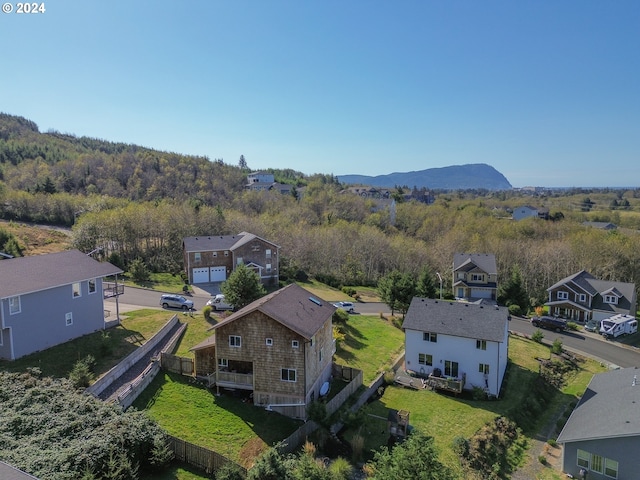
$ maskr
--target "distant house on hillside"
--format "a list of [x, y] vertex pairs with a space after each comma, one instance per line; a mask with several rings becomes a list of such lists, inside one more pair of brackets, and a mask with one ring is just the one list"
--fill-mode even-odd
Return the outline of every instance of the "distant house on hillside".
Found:
[[277, 284], [279, 277], [279, 246], [269, 241], [247, 232], [243, 232], [237, 235], [185, 237], [183, 241], [183, 256], [185, 272], [189, 282], [193, 284], [224, 282], [239, 264], [244, 264], [255, 271], [263, 284]]
[[276, 191], [282, 194], [292, 194], [293, 186], [289, 184], [282, 184], [275, 181], [273, 174], [264, 172], [256, 172], [247, 175], [247, 183], [244, 187], [249, 190], [260, 191]]
[[425, 376], [431, 375], [449, 377], [462, 382], [464, 389], [480, 388], [490, 395], [498, 396], [507, 366], [509, 337], [508, 330], [509, 313], [507, 308], [428, 299], [416, 297], [412, 301], [405, 317], [402, 327], [405, 333], [405, 364], [407, 369]]
[[594, 375], [585, 392], [569, 418], [557, 439], [558, 443], [563, 445], [562, 454], [562, 471], [574, 478], [604, 479], [637, 479], [640, 471], [640, 422], [637, 409], [640, 404], [640, 370], [634, 367], [609, 371]]
[[498, 288], [497, 277], [497, 268], [495, 255], [491, 254], [479, 254], [455, 253], [453, 263], [453, 279], [452, 281], [454, 297], [472, 302], [481, 299], [496, 301]]
[[515, 220], [520, 220], [531, 217], [545, 219], [545, 220], [549, 218], [549, 209], [545, 207], [540, 207], [538, 208], [524, 205], [524, 206], [518, 207], [513, 210], [512, 218]]
[[635, 316], [637, 299], [634, 283], [629, 283], [600, 280], [583, 270], [561, 280], [547, 289], [548, 295], [548, 300], [545, 305], [549, 307], [549, 314], [582, 322], [590, 320], [602, 320], [618, 314], [623, 314]]
[[0, 358], [11, 360], [58, 345], [105, 328], [103, 277], [122, 273], [121, 269], [107, 262], [99, 262], [76, 249], [63, 252], [0, 260]]
[[617, 229], [617, 225], [614, 224], [610, 222], [598, 222], [586, 221], [582, 223], [583, 226], [588, 227], [599, 229], [608, 230], [612, 230]]
[[295, 284], [291, 284], [255, 301], [213, 326], [215, 335], [194, 347], [196, 376], [207, 377], [216, 388], [238, 389], [253, 392], [253, 403], [292, 417], [306, 419], [306, 407], [319, 398], [322, 385], [330, 380], [333, 355], [335, 351], [331, 318], [336, 309], [332, 304], [314, 298], [309, 292]]

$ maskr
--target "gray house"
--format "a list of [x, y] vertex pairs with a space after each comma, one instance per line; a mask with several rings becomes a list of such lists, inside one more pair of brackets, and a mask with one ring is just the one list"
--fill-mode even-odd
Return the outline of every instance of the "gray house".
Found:
[[43, 350], [105, 328], [102, 277], [120, 274], [122, 270], [108, 262], [99, 262], [76, 249], [63, 252], [2, 260], [0, 262], [0, 358], [13, 360], [37, 351]]
[[482, 299], [495, 302], [497, 298], [498, 285], [497, 280], [497, 267], [495, 255], [482, 253], [478, 254], [460, 253], [455, 253], [453, 264], [453, 277], [452, 281], [453, 289], [453, 293], [456, 298], [474, 302]]
[[636, 367], [616, 370], [594, 375], [586, 391], [565, 425], [557, 440], [563, 447], [562, 470], [575, 478], [584, 478], [580, 475], [584, 473], [589, 480], [603, 479], [637, 479], [640, 473], [640, 417], [637, 412], [640, 401], [640, 370]]

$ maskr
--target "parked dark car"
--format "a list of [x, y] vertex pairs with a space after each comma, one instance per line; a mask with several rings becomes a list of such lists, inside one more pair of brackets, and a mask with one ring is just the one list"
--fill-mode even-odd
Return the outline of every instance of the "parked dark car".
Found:
[[566, 330], [567, 326], [566, 321], [556, 317], [546, 316], [542, 316], [540, 317], [534, 317], [531, 319], [531, 323], [534, 327], [543, 328], [551, 330], [558, 332]]

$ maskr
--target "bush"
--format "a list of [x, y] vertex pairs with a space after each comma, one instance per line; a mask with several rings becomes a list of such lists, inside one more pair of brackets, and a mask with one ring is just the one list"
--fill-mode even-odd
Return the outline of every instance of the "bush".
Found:
[[350, 297], [354, 297], [357, 293], [356, 289], [352, 287], [342, 287], [342, 292], [350, 296]]
[[141, 258], [137, 258], [132, 261], [129, 267], [129, 272], [133, 281], [137, 283], [147, 282], [150, 278], [150, 272]]
[[567, 322], [567, 329], [573, 331], [578, 331], [579, 327], [577, 323], [575, 322]]
[[557, 445], [557, 441], [554, 439], [548, 439], [547, 442], [550, 446], [555, 448]]
[[539, 455], [538, 458], [538, 460], [541, 464], [546, 465], [547, 465], [547, 460], [545, 456], [543, 455]]
[[69, 379], [75, 388], [85, 388], [89, 386], [95, 377], [93, 370], [95, 366], [95, 357], [88, 355], [84, 358], [75, 363], [69, 375]]
[[510, 315], [520, 317], [522, 316], [522, 310], [520, 306], [516, 304], [511, 304], [513, 305], [509, 305], [508, 310], [510, 314]]
[[[333, 461], [329, 467], [329, 470], [331, 474], [333, 479], [338, 480], [349, 480], [351, 477], [353, 472], [353, 468], [349, 462], [343, 457], [339, 457]], [[354, 455], [355, 457], [355, 450]], [[353, 441], [352, 444], [353, 447]]]
[[556, 338], [553, 343], [551, 349], [552, 353], [558, 355], [562, 353], [562, 349], [563, 345], [561, 340], [558, 338]]
[[202, 310], [203, 314], [205, 320], [210, 321], [211, 319], [211, 314], [212, 308], [210, 305], [206, 305]]
[[543, 332], [539, 329], [537, 329], [532, 336], [532, 340], [538, 343], [542, 343], [542, 338], [543, 340], [544, 336]]
[[458, 436], [453, 439], [452, 446], [453, 450], [459, 458], [463, 458], [467, 456], [469, 449], [469, 443], [467, 439], [461, 436]]

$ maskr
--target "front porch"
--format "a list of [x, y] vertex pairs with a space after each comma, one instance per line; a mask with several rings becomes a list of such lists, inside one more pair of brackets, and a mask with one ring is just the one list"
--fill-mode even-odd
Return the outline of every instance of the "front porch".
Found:
[[572, 303], [562, 302], [548, 302], [545, 304], [549, 309], [549, 315], [572, 321], [583, 323], [591, 320], [593, 315], [592, 311], [578, 305]]

